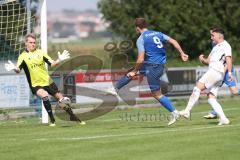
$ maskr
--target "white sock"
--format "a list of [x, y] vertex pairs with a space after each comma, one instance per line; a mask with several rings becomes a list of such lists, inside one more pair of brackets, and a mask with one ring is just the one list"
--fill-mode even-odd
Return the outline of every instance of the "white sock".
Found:
[[212, 107], [217, 114], [220, 118], [221, 119], [226, 119], [226, 117], [221, 106], [217, 101], [215, 98], [210, 98], [209, 97], [208, 102]]
[[185, 110], [190, 111], [191, 111], [193, 107], [198, 100], [200, 95], [201, 90], [199, 88], [195, 87], [194, 88], [192, 94], [189, 99], [187, 106], [185, 109]]
[[179, 114], [179, 113], [176, 109], [172, 112], [170, 113], [173, 115]]
[[172, 112], [170, 113], [178, 113], [178, 110], [176, 109]]

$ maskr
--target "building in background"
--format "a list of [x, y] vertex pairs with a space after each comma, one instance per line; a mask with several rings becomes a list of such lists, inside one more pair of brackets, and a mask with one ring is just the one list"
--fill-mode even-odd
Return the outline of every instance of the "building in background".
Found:
[[90, 10], [86, 11], [85, 11], [64, 10], [64, 11], [53, 12], [49, 12], [48, 15], [48, 36], [50, 41], [53, 42], [66, 42], [84, 39], [84, 38], [88, 38], [92, 36], [94, 37], [94, 34], [97, 34], [107, 32], [106, 29], [108, 25], [108, 24], [104, 22], [100, 13], [99, 12]]

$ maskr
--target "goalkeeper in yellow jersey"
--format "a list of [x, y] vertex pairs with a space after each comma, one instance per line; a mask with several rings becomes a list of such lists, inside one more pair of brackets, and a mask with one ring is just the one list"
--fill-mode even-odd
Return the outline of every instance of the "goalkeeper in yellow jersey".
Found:
[[[55, 119], [52, 112], [52, 108], [50, 103], [48, 94], [49, 94], [55, 97], [59, 102], [60, 103], [66, 103], [66, 106], [69, 106], [71, 102], [69, 98], [65, 97], [59, 92], [58, 88], [51, 78], [50, 77], [47, 70], [45, 66], [46, 62], [49, 66], [53, 67], [57, 65], [61, 62], [71, 57], [68, 51], [64, 50], [63, 53], [58, 52], [58, 59], [54, 61], [49, 57], [47, 53], [45, 53], [41, 50], [36, 48], [36, 37], [35, 35], [31, 33], [32, 34], [27, 34], [25, 38], [25, 43], [26, 49], [22, 52], [18, 58], [17, 64], [16, 66], [10, 61], [8, 61], [5, 65], [6, 70], [9, 71], [13, 70], [17, 73], [21, 73], [20, 72], [22, 68], [24, 70], [30, 87], [33, 94], [35, 94], [41, 98], [43, 102], [45, 108], [50, 118], [50, 126], [55, 126]], [[65, 107], [63, 108], [70, 116], [70, 120], [73, 121], [77, 121], [81, 123], [79, 124], [84, 124], [86, 123], [82, 121], [76, 116], [75, 116], [71, 108], [69, 107]]]

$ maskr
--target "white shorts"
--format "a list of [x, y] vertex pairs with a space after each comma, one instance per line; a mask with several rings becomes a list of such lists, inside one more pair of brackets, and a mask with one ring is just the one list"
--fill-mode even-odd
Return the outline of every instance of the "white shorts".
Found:
[[207, 94], [212, 93], [216, 98], [218, 94], [218, 91], [219, 87], [217, 86], [215, 86], [204, 90], [205, 93]]
[[207, 93], [211, 92], [212, 93], [216, 96], [217, 96], [218, 89], [221, 85], [224, 77], [224, 73], [222, 73], [213, 69], [210, 68], [199, 80], [199, 82], [204, 84], [207, 90], [206, 91]]

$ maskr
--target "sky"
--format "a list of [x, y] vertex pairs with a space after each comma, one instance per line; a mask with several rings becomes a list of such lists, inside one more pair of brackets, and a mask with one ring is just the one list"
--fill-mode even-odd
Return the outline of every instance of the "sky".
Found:
[[89, 9], [97, 10], [97, 2], [100, 0], [47, 0], [47, 10], [51, 12], [58, 11], [65, 9], [72, 9], [78, 11], [83, 11]]

